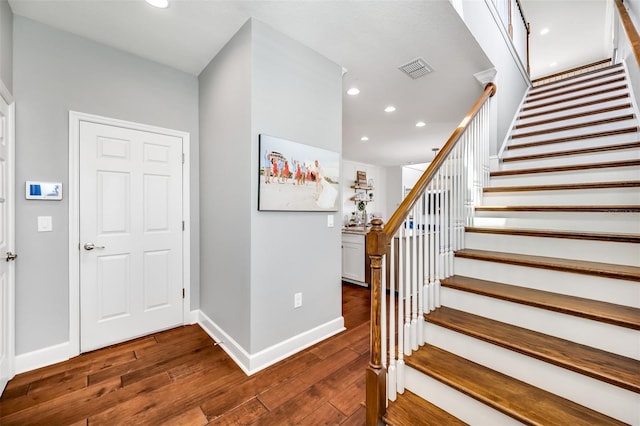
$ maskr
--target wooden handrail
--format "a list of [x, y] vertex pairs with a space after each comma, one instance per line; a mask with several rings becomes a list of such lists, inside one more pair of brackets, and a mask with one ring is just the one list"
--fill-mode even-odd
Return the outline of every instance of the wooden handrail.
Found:
[[615, 0], [616, 5], [620, 16], [620, 19], [622, 23], [633, 50], [636, 61], [640, 66], [640, 37], [630, 17], [628, 12], [624, 6], [623, 0]]
[[526, 62], [527, 74], [531, 75], [530, 74], [530, 32], [531, 34], [530, 27], [530, 23], [526, 19], [523, 8], [521, 4], [520, 0], [516, 0], [516, 5], [520, 13], [520, 16], [524, 25], [526, 29]]
[[386, 408], [386, 370], [382, 361], [383, 357], [381, 344], [382, 338], [382, 330], [381, 326], [382, 316], [382, 299], [385, 293], [382, 288], [382, 277], [381, 270], [383, 256], [386, 252], [391, 240], [407, 217], [414, 205], [423, 194], [442, 165], [453, 150], [468, 126], [479, 112], [486, 101], [496, 93], [496, 87], [495, 83], [488, 83], [482, 94], [425, 171], [384, 227], [381, 219], [372, 220], [372, 230], [366, 234], [366, 249], [371, 262], [371, 318], [370, 341], [370, 361], [366, 373], [366, 425], [375, 426], [381, 424]]
[[[391, 237], [397, 232], [415, 204], [430, 182], [437, 171], [444, 162], [455, 146], [457, 142], [466, 129], [468, 125], [477, 114], [482, 106], [488, 98], [493, 96], [496, 92], [496, 85], [493, 83], [488, 83], [483, 93], [457, 127], [433, 161], [430, 164], [410, 192], [403, 200], [382, 230], [387, 237], [386, 245]], [[385, 251], [379, 251], [370, 254], [375, 254], [382, 255]]]

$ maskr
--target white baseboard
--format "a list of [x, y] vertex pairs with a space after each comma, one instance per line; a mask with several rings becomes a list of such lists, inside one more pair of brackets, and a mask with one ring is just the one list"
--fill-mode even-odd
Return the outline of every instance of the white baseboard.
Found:
[[199, 322], [200, 312], [199, 310], [192, 310], [185, 315], [184, 320], [184, 324], [186, 325], [190, 325], [195, 324]]
[[15, 373], [18, 374], [46, 366], [70, 359], [71, 349], [70, 342], [65, 342], [59, 344], [15, 356]]
[[200, 317], [199, 324], [220, 346], [238, 365], [247, 375], [251, 375], [292, 355], [304, 349], [345, 330], [344, 324], [344, 320], [342, 316], [270, 347], [254, 354], [250, 354], [232, 338], [227, 334], [205, 314], [200, 311]]
[[[253, 374], [269, 366], [325, 339], [345, 330], [344, 321], [342, 316], [270, 347], [255, 354], [249, 354], [232, 338], [228, 335], [200, 310], [190, 312], [184, 321], [193, 324], [198, 323], [225, 351], [247, 375]], [[15, 356], [15, 373], [18, 374], [71, 359], [72, 352], [70, 342], [64, 342], [59, 344]]]

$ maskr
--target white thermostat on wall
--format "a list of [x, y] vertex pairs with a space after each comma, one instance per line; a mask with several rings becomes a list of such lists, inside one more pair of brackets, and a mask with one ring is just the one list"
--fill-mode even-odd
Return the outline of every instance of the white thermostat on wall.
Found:
[[25, 190], [26, 199], [45, 200], [62, 200], [62, 183], [58, 182], [48, 182], [26, 181]]

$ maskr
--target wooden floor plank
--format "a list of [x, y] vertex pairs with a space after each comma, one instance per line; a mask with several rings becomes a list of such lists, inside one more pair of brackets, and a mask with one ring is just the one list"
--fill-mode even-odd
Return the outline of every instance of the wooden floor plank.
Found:
[[300, 424], [309, 425], [337, 425], [343, 422], [347, 417], [329, 403], [325, 402], [318, 408], [302, 420]]
[[[10, 381], [0, 401], [0, 422], [3, 426], [33, 424], [63, 425], [138, 424], [146, 425], [203, 424], [246, 424], [263, 421], [275, 424], [294, 424], [292, 419], [320, 421], [331, 419], [339, 423], [363, 425], [364, 410], [360, 405], [365, 398], [362, 380], [368, 360], [368, 345], [370, 292], [366, 287], [343, 285], [343, 308], [346, 331], [309, 348], [249, 377], [197, 326], [180, 327], [78, 356], [68, 361], [19, 375]], [[283, 409], [275, 413], [283, 404], [276, 405], [277, 391], [297, 380], [303, 393], [308, 392], [308, 398], [297, 402], [305, 405], [304, 416]], [[268, 395], [273, 395], [270, 405], [275, 409], [271, 412], [258, 398], [268, 399]], [[289, 402], [301, 395], [296, 394], [285, 397], [280, 397]], [[325, 396], [319, 400], [313, 397], [317, 392]]]
[[208, 425], [225, 426], [245, 425], [252, 424], [262, 416], [267, 413], [267, 409], [258, 399], [254, 397], [236, 408], [214, 419], [208, 423]]

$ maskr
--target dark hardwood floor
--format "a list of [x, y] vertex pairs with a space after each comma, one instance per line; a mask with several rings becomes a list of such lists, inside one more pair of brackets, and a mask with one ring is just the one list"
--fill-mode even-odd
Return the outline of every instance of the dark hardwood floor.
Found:
[[369, 289], [343, 283], [343, 313], [347, 330], [286, 359], [249, 377], [244, 374], [198, 325], [180, 327], [78, 356], [68, 361], [18, 375], [10, 381], [0, 401], [0, 424], [4, 426], [15, 425], [123, 425], [127, 424], [172, 425], [364, 425], [365, 371], [369, 357]]

